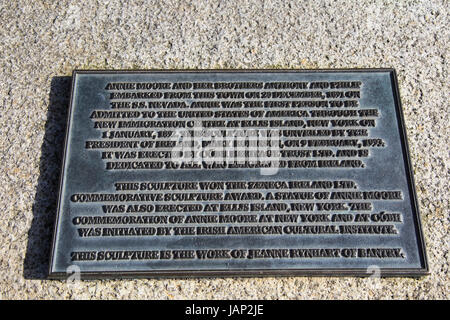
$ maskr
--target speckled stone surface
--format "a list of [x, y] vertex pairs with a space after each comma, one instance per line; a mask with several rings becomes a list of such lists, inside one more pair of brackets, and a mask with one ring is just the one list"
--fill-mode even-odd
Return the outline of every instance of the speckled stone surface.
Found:
[[[408, 298], [415, 299], [449, 298], [449, 231], [450, 147], [448, 57], [449, 59], [449, 1], [348, 1], [344, 2], [326, 1], [193, 1], [132, 1], [86, 1], [14, 1], [0, 0], [0, 156], [0, 299], [222, 299], [226, 298], [273, 299], [367, 298], [372, 299]], [[430, 266], [431, 275], [420, 279], [396, 278], [385, 279], [339, 278], [227, 278], [148, 280], [94, 281], [75, 283], [46, 280], [58, 189], [61, 155], [70, 88], [71, 69], [234, 68], [351, 68], [356, 67], [394, 67], [397, 71]]]

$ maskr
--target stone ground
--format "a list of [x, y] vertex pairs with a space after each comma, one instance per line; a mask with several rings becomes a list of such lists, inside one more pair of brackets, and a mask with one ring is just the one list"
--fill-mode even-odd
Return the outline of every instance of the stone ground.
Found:
[[[358, 298], [382, 299], [401, 298], [419, 299], [448, 298], [450, 290], [449, 271], [449, 145], [450, 131], [448, 106], [449, 94], [448, 64], [449, 44], [449, 1], [345, 1], [271, 1], [133, 1], [133, 7], [126, 1], [22, 1], [0, 0], [0, 150], [0, 299], [48, 299], [75, 298], [126, 299], [130, 298], [153, 299], [243, 298], [278, 299]], [[75, 285], [45, 280], [55, 212], [61, 154], [72, 69], [233, 68], [350, 68], [355, 67], [395, 67], [398, 74], [412, 161], [431, 271], [431, 275], [420, 279], [395, 278], [387, 279], [335, 278], [226, 278], [151, 280], [93, 281]]]

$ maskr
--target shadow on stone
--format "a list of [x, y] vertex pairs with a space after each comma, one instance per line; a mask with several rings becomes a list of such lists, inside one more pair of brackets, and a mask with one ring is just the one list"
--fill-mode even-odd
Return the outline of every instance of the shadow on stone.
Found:
[[28, 233], [28, 241], [26, 255], [23, 268], [23, 275], [25, 279], [46, 279], [48, 274], [51, 247], [53, 234], [54, 222], [56, 216], [61, 166], [62, 162], [67, 116], [70, 97], [71, 77], [64, 76], [62, 77], [54, 77], [51, 82], [51, 86], [45, 133], [41, 149], [40, 168], [40, 174], [39, 178], [33, 206], [33, 219], [31, 227]]

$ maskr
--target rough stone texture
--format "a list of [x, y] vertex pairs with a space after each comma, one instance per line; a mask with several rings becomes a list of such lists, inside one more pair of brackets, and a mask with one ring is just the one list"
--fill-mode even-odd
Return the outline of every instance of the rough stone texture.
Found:
[[[292, 1], [160, 1], [112, 1], [16, 1], [0, 0], [0, 147], [1, 151], [0, 172], [0, 299], [21, 298], [57, 299], [62, 298], [156, 298], [160, 299], [235, 298], [293, 299], [340, 298], [448, 298], [450, 290], [448, 274], [449, 254], [449, 142], [450, 132], [448, 105], [449, 8], [449, 1], [345, 1]], [[149, 280], [94, 281], [71, 284], [61, 281], [45, 281], [58, 188], [58, 180], [69, 90], [71, 70], [77, 68], [101, 69], [202, 68], [324, 68], [393, 67], [397, 70], [429, 259], [432, 275], [421, 279], [299, 278], [232, 278]]]

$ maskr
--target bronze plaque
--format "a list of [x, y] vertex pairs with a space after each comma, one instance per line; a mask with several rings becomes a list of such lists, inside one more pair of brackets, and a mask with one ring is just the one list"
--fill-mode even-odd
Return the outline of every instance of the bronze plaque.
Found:
[[345, 275], [368, 276], [418, 276], [427, 274], [428, 270], [395, 71], [391, 69], [358, 69], [354, 70], [243, 70], [173, 71], [74, 71], [58, 208], [50, 268], [50, 278], [64, 278], [75, 271], [83, 278], [177, 276]]

